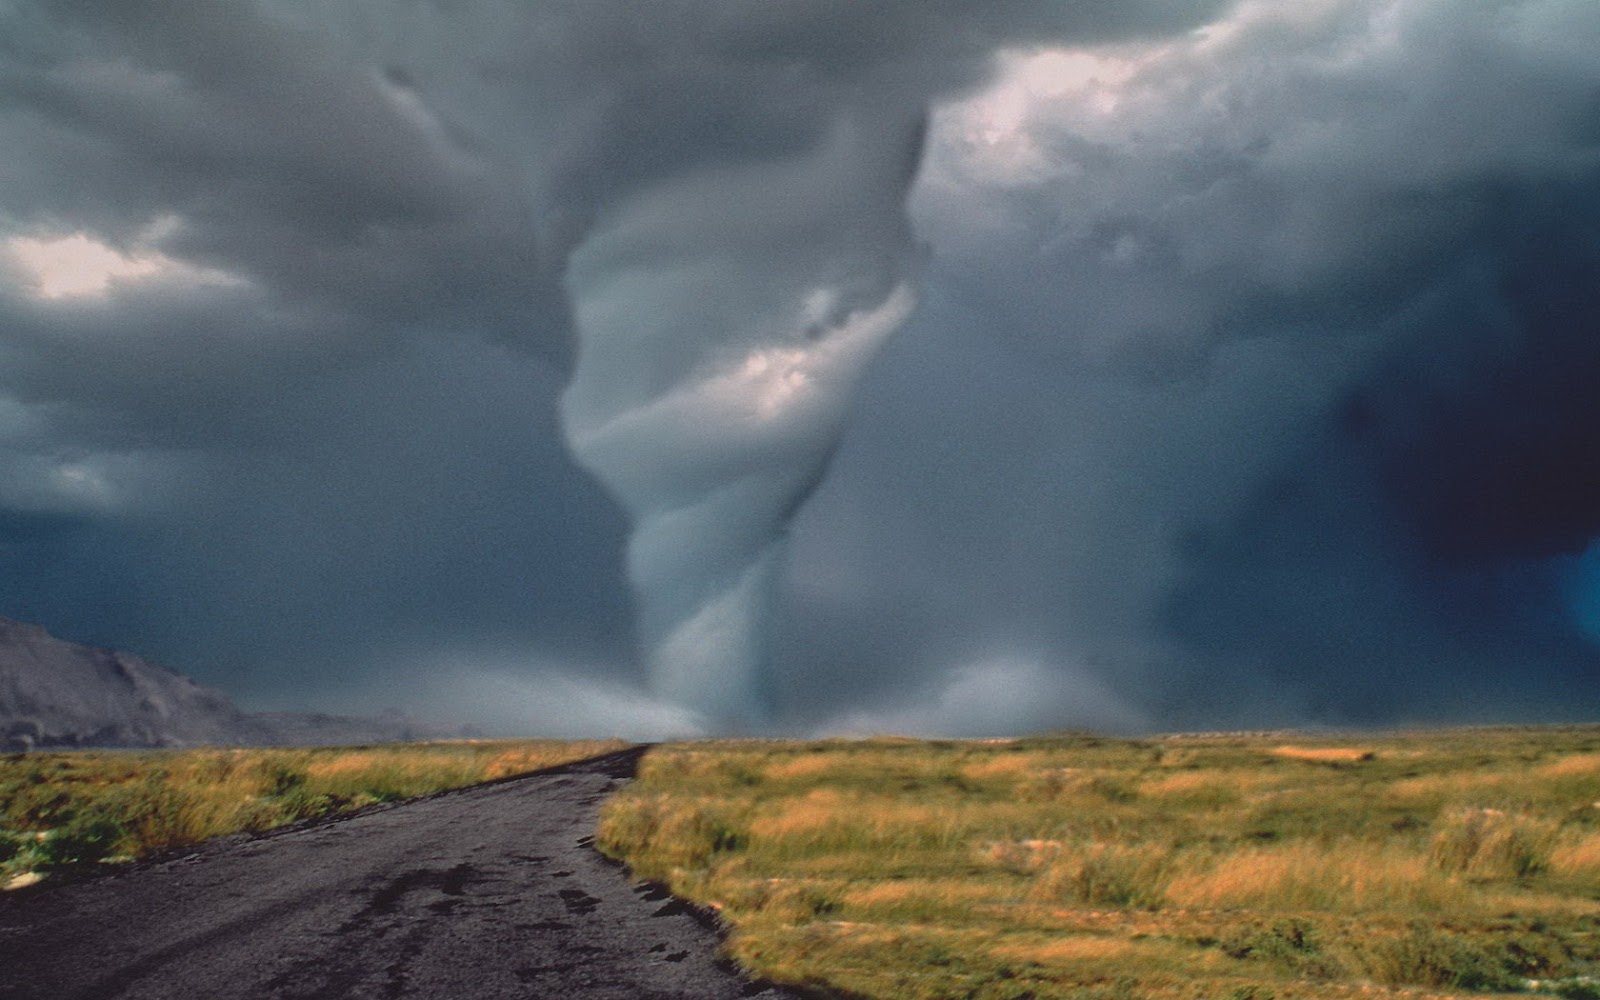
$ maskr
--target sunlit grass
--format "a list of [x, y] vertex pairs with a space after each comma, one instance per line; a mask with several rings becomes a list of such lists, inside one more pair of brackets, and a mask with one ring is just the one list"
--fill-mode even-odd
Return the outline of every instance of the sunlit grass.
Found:
[[0, 885], [16, 882], [19, 877], [138, 857], [232, 833], [264, 830], [293, 822], [522, 773], [620, 748], [621, 742], [489, 741], [383, 745], [353, 748], [277, 749], [210, 749], [162, 751], [82, 751], [0, 756]]
[[1163, 889], [1161, 900], [1176, 906], [1201, 908], [1340, 912], [1407, 911], [1423, 914], [1464, 911], [1478, 902], [1468, 886], [1437, 871], [1427, 858], [1406, 845], [1352, 841], [1327, 845], [1305, 840], [1270, 846], [1244, 846], [1220, 852], [1211, 861], [1188, 854], [1187, 872], [1171, 880]]
[[865, 998], [1221, 998], [1227, 1000], [1352, 997], [1391, 987], [1433, 997], [1542, 988], [1582, 999], [1600, 996], [1591, 978], [1600, 972], [1600, 727], [1450, 731], [1353, 739], [1226, 736], [1129, 740], [1071, 737], [990, 743], [892, 741], [712, 742], [658, 748], [645, 758], [640, 779], [603, 811], [599, 843], [635, 870], [719, 911], [732, 928], [728, 951], [761, 975]]
[[1285, 745], [1274, 747], [1271, 751], [1274, 755], [1290, 759], [1316, 763], [1333, 764], [1352, 764], [1373, 760], [1376, 756], [1375, 751], [1361, 746], [1319, 747], [1310, 747]]
[[1565, 830], [1564, 840], [1551, 850], [1550, 869], [1553, 875], [1600, 885], [1600, 831]]

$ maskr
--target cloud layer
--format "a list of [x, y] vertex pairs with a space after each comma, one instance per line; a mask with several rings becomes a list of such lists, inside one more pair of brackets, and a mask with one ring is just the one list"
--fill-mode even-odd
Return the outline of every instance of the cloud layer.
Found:
[[[515, 649], [485, 668], [513, 684], [614, 692], [641, 683], [724, 718], [766, 715], [790, 729], [849, 717], [952, 732], [1073, 724], [1120, 727], [1592, 715], [1600, 592], [1587, 550], [1600, 530], [1597, 291], [1600, 286], [1600, 14], [1582, 0], [1340, 0], [1296, 5], [785, 2], [748, 9], [681, 0], [641, 16], [630, 3], [205, 3], [0, 5], [0, 350], [0, 610], [71, 636], [133, 648], [265, 704], [366, 698], [459, 648]], [[640, 725], [676, 726], [650, 698], [616, 695]], [[549, 663], [583, 663], [580, 680], [550, 681]]]
[[[896, 630], [1002, 645], [1009, 633], [1044, 636], [1059, 663], [1088, 663], [1168, 725], [1582, 716], [1594, 713], [1595, 649], [1570, 609], [1592, 586], [1572, 568], [1596, 532], [1594, 410], [1597, 181], [1595, 11], [1567, 3], [1451, 4], [1388, 0], [1307, 5], [1242, 4], [1220, 23], [1178, 43], [1010, 54], [998, 86], [939, 112], [913, 216], [938, 253], [938, 312], [899, 341], [865, 394], [891, 413], [847, 438], [835, 478], [810, 514], [859, 532], [857, 546], [821, 540], [801, 564], [827, 620], [861, 622], [864, 594], [896, 592], [896, 606], [928, 609]], [[852, 574], [832, 564], [870, 540], [873, 563]], [[885, 669], [871, 687], [886, 699], [904, 677]]]

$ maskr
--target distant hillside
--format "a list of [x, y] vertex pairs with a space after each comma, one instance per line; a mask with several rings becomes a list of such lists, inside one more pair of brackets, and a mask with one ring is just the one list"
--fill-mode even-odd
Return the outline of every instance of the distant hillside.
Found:
[[55, 638], [42, 627], [0, 618], [0, 750], [88, 747], [147, 747], [213, 745], [297, 745], [380, 742], [445, 735], [397, 715], [370, 718], [290, 713], [246, 714], [225, 695], [167, 668], [127, 653], [96, 648]]

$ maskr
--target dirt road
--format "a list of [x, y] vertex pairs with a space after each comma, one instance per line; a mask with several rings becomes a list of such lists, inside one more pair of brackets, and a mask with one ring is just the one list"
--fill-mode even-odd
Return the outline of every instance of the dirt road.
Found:
[[634, 885], [589, 846], [601, 800], [633, 773], [642, 750], [632, 749], [540, 774], [383, 808], [324, 825], [205, 846], [192, 854], [70, 884], [0, 895], [0, 999], [122, 998], [225, 1000], [229, 998], [428, 998], [432, 1000], [522, 998], [653, 1000], [788, 996], [747, 983], [715, 961], [716, 935], [665, 894]]

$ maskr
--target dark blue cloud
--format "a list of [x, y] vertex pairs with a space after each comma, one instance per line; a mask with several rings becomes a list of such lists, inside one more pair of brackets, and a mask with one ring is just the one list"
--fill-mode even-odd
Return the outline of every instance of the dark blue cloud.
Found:
[[[1167, 726], [1589, 717], [1598, 709], [1591, 577], [1576, 559], [1600, 532], [1595, 397], [1600, 184], [1593, 122], [1600, 62], [1575, 39], [1600, 37], [1600, 18], [1567, 4], [1509, 3], [1475, 13], [1418, 2], [1353, 3], [1300, 14], [1251, 4], [1215, 39], [1152, 53], [1119, 49], [1086, 72], [1126, 78], [1105, 87], [1081, 80], [949, 112], [917, 212], [947, 270], [935, 279], [967, 308], [908, 331], [863, 397], [863, 410], [913, 415], [892, 439], [859, 423], [817, 512], [840, 520], [865, 503], [892, 511], [860, 533], [870, 576], [903, 607], [926, 606], [928, 622], [912, 630], [989, 649], [1015, 647], [1099, 677]], [[882, 703], [902, 699], [907, 675], [879, 664], [861, 688]], [[824, 582], [841, 576], [815, 558], [800, 569]], [[961, 528], [977, 523], [996, 532], [964, 540]]]

